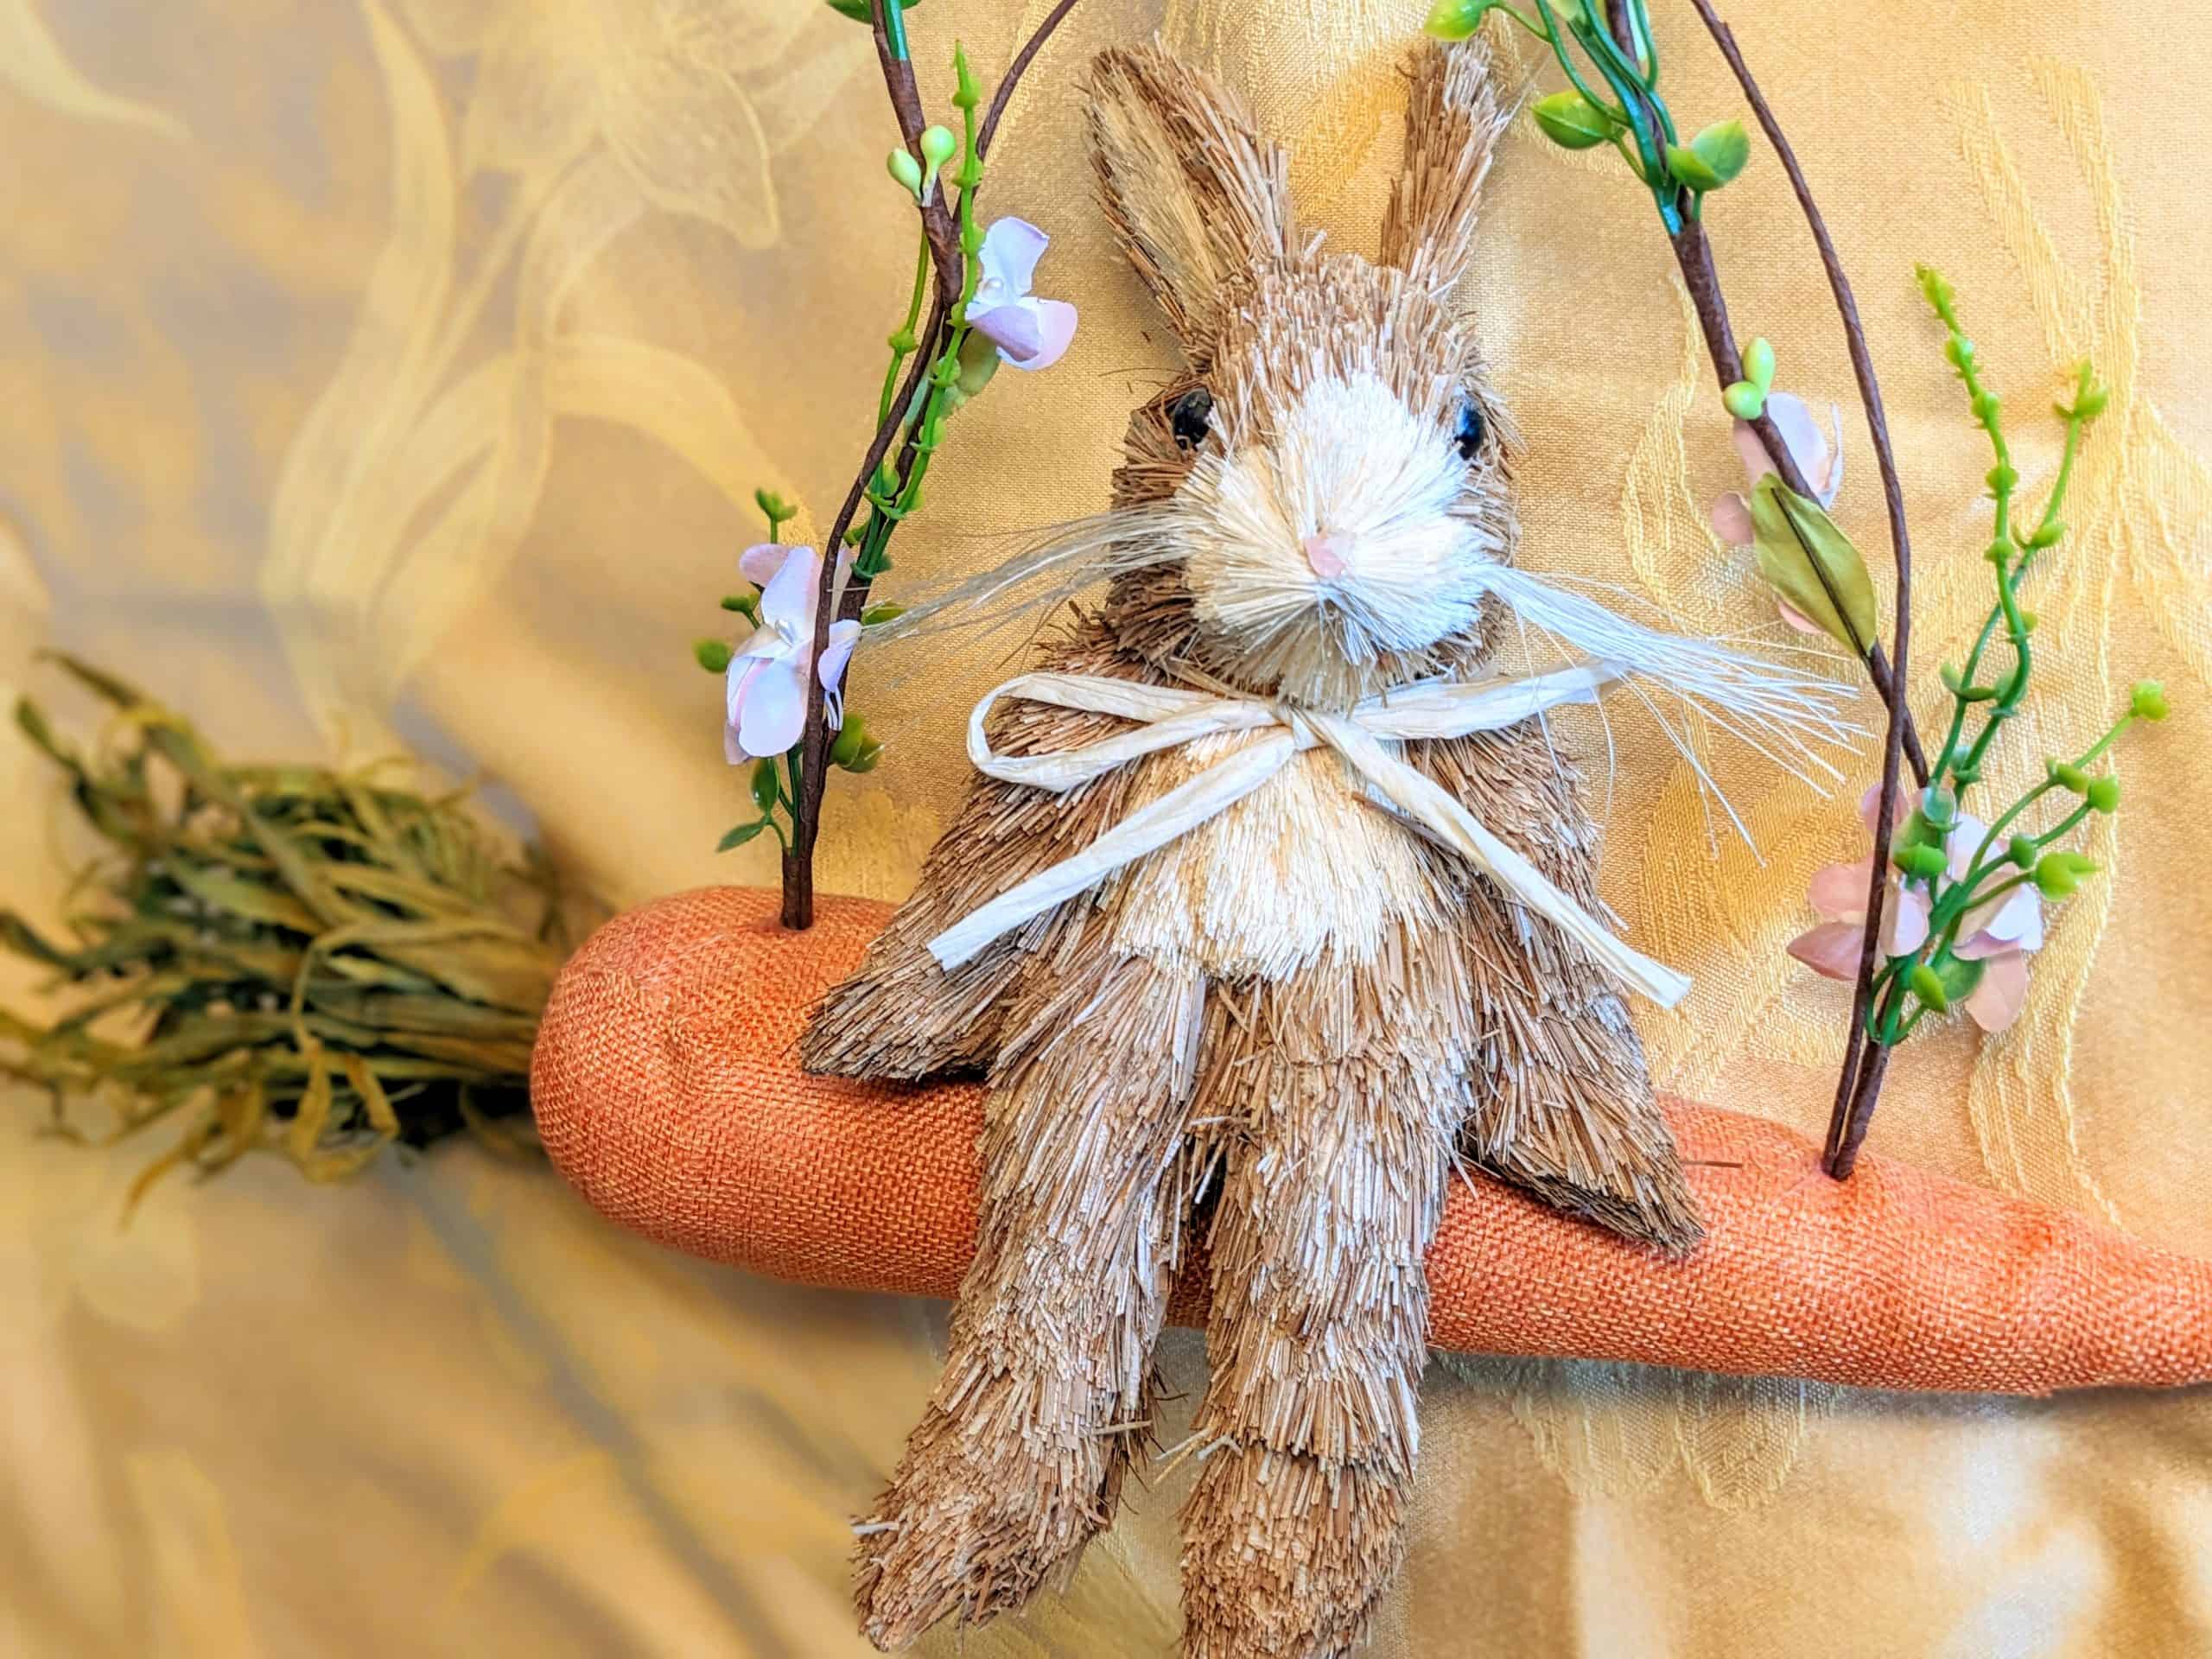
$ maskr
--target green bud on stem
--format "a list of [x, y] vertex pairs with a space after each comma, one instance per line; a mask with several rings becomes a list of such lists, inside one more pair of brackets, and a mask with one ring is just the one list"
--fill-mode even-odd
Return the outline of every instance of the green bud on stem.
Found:
[[1950, 1007], [1948, 995], [1940, 976], [1933, 968], [1925, 963], [1914, 964], [1908, 976], [1908, 984], [1914, 995], [1938, 1015], [1948, 1012]]
[[2099, 867], [2086, 855], [2069, 851], [2055, 851], [2044, 855], [2034, 869], [2034, 882], [2044, 897], [2053, 899], [2063, 899], [2075, 893], [2082, 876], [2096, 873]]
[[921, 166], [912, 153], [902, 148], [891, 150], [885, 160], [888, 175], [918, 201], [923, 200], [923, 175]]
[[1766, 393], [1754, 383], [1747, 379], [1732, 383], [1723, 390], [1724, 404], [1732, 417], [1747, 422], [1757, 421], [1764, 411]]
[[1941, 846], [1924, 842], [1903, 848], [1893, 854], [1892, 861], [1897, 868], [1908, 876], [1923, 880], [1931, 880], [1943, 873], [1948, 864], [1947, 855]]
[[1745, 350], [1743, 359], [1745, 378], [1759, 388], [1763, 393], [1771, 389], [1777, 365], [1776, 353], [1770, 340], [1763, 336], [1754, 338]]
[[958, 151], [959, 141], [949, 129], [940, 124], [933, 124], [925, 129], [920, 137], [919, 146], [925, 168], [918, 194], [919, 199], [926, 203], [932, 194], [942, 167]]

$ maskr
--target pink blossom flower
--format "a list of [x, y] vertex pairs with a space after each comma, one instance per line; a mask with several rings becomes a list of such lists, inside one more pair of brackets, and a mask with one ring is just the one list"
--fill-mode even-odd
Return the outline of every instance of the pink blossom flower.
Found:
[[[2002, 1031], [2015, 1020], [2025, 997], [2027, 957], [2044, 942], [2040, 893], [2031, 881], [1970, 910], [1961, 924], [1954, 957], [1983, 963], [1982, 978], [1964, 1001], [1967, 1013], [1984, 1031]], [[1827, 977], [1849, 982], [1856, 977], [1872, 875], [1872, 855], [1853, 863], [1826, 866], [1810, 882], [1809, 899], [1823, 922], [1789, 942], [1788, 954]], [[1887, 957], [1910, 955], [1927, 942], [1930, 924], [1929, 886], [1892, 869], [1886, 886], [1880, 950]], [[1962, 880], [1988, 832], [1987, 824], [1961, 810], [1945, 842], [1949, 880]], [[1873, 834], [1880, 791], [1876, 785], [1863, 797], [1859, 809], [1870, 836]], [[1896, 804], [1894, 829], [1905, 823], [1915, 804], [1902, 791]]]
[[986, 232], [977, 257], [982, 270], [967, 311], [971, 328], [997, 346], [1001, 361], [1023, 371], [1044, 369], [1058, 360], [1071, 343], [1077, 324], [1077, 308], [1065, 302], [1039, 298], [1030, 292], [1034, 269], [1050, 240], [1039, 228], [1020, 219], [1007, 217], [995, 221]]
[[[732, 658], [728, 670], [725, 755], [733, 765], [784, 753], [799, 741], [804, 728], [807, 687], [822, 569], [822, 556], [815, 549], [767, 543], [749, 548], [740, 558], [743, 574], [762, 588], [756, 630]], [[827, 724], [834, 730], [842, 725], [841, 677], [861, 628], [856, 620], [833, 621], [819, 664]], [[851, 562], [849, 552], [840, 557], [835, 590], [842, 594]]]
[[[1771, 393], [1766, 398], [1766, 411], [1776, 425], [1790, 455], [1821, 508], [1832, 508], [1843, 480], [1843, 462], [1838, 414], [1832, 407], [1829, 434], [1824, 434], [1802, 400], [1789, 393]], [[1754, 539], [1754, 524], [1745, 494], [1732, 492], [1718, 499], [1711, 510], [1710, 521], [1716, 535], [1730, 545], [1749, 545]], [[1733, 439], [1746, 471], [1747, 488], [1755, 486], [1761, 477], [1777, 470], [1755, 428], [1739, 419], [1733, 423]], [[1821, 635], [1826, 630], [1779, 597], [1776, 601], [1785, 622], [1800, 632]]]

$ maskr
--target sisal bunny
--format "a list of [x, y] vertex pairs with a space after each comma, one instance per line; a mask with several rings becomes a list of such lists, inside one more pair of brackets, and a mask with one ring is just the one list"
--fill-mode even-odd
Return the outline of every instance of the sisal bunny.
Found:
[[[1614, 973], [1549, 914], [1595, 911], [1595, 833], [1576, 781], [1536, 718], [1431, 740], [1373, 738], [1349, 720], [1395, 689], [1483, 679], [1510, 617], [1497, 595], [1516, 540], [1501, 419], [1453, 292], [1468, 263], [1480, 188], [1505, 118], [1479, 43], [1425, 49], [1413, 70], [1406, 163], [1389, 204], [1379, 263], [1325, 251], [1294, 222], [1282, 151], [1260, 140], [1237, 102], [1158, 48], [1106, 53], [1093, 69], [1090, 132], [1109, 218], [1181, 343], [1185, 372], [1133, 416], [1110, 520], [1144, 555], [1121, 560], [1103, 603], [1047, 649], [1048, 680], [1014, 683], [977, 742], [1007, 776], [985, 776], [862, 967], [820, 1010], [804, 1043], [810, 1070], [888, 1078], [982, 1068], [990, 1078], [977, 1254], [958, 1298], [944, 1375], [859, 1546], [858, 1602], [867, 1635], [894, 1649], [948, 1614], [972, 1620], [1017, 1607], [1107, 1524], [1154, 1417], [1152, 1357], [1176, 1265], [1202, 1237], [1211, 1247], [1210, 1381], [1190, 1442], [1198, 1471], [1184, 1512], [1185, 1652], [1198, 1659], [1342, 1655], [1357, 1643], [1402, 1554], [1427, 1319], [1423, 1263], [1456, 1157], [1659, 1249], [1687, 1250], [1700, 1229]], [[1163, 745], [1056, 789], [1008, 779], [1141, 729], [1096, 690], [1101, 681], [1274, 722]], [[1395, 762], [1448, 798], [1565, 899], [1548, 914], [1378, 798], [1371, 779]], [[1272, 771], [1240, 798], [1096, 878], [1074, 861], [1204, 772], [1269, 741]], [[956, 950], [943, 943], [982, 912], [988, 924]], [[1010, 921], [988, 907], [1044, 887]], [[1057, 899], [1052, 871], [1090, 884]]]

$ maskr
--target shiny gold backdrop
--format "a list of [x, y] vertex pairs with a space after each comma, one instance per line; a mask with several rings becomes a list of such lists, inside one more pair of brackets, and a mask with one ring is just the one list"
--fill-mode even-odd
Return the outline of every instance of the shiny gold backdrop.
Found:
[[[863, 31], [807, 0], [0, 1], [0, 691], [35, 682], [31, 650], [59, 642], [143, 677], [242, 750], [377, 752], [399, 740], [498, 780], [575, 870], [620, 901], [709, 880], [769, 880], [767, 856], [709, 852], [740, 804], [689, 640], [712, 628], [761, 483], [828, 510], [857, 448], [912, 251], [880, 160], [892, 137]], [[202, 1191], [172, 1181], [120, 1232], [117, 1202], [147, 1147], [88, 1153], [27, 1135], [39, 1104], [10, 1095], [0, 1188], [0, 1423], [13, 1500], [0, 1508], [0, 1653], [50, 1656], [848, 1654], [843, 1523], [870, 1497], [928, 1383], [942, 1309], [767, 1285], [657, 1255], [588, 1217], [544, 1172], [461, 1150], [333, 1194], [253, 1165]], [[2056, 461], [2039, 410], [2070, 360], [2094, 353], [2120, 408], [2090, 442], [2064, 558], [2040, 580], [2041, 687], [1999, 786], [2101, 724], [2109, 690], [2143, 673], [2169, 681], [2177, 716], [2120, 759], [2127, 806], [2036, 967], [2029, 1016], [2001, 1041], [1942, 1034], [1898, 1064], [1878, 1147], [2212, 1252], [2205, 1026], [2212, 906], [2201, 871], [2212, 717], [2203, 171], [2212, 23], [2151, 0], [2077, 10], [2004, 0], [1819, 8], [1728, 7], [1837, 228], [1882, 368], [1920, 537], [1919, 683], [1986, 603], [1978, 479], [1986, 464], [1909, 282], [1916, 257], [1944, 266], [2010, 404], [2031, 486]], [[1912, 1402], [1593, 1365], [1474, 1362], [1433, 1370], [1421, 1527], [1378, 1655], [2180, 1655], [2212, 1651], [2212, 1414], [2201, 1397]], [[972, 565], [992, 536], [1099, 506], [1125, 412], [1166, 371], [1168, 348], [1089, 204], [1071, 75], [1090, 49], [1153, 30], [1245, 88], [1297, 159], [1306, 210], [1348, 246], [1372, 245], [1418, 0], [1306, 6], [1088, 0], [1014, 106], [988, 189], [1055, 236], [1039, 286], [1083, 308], [1076, 347], [1046, 375], [1006, 375], [960, 419], [893, 582]], [[1529, 450], [1522, 474], [1529, 563], [1616, 582], [1718, 632], [1766, 625], [1748, 568], [1702, 527], [1735, 464], [1665, 252], [1620, 168], [1516, 132], [1502, 153], [1472, 296]], [[1818, 1128], [1844, 1004], [1782, 957], [1813, 868], [1858, 850], [1851, 811], [1724, 745], [1710, 759], [1760, 851], [1712, 830], [1685, 766], [1626, 720], [1609, 788], [1608, 890], [1642, 947], [1698, 974], [1694, 998], [1643, 1028], [1674, 1087]], [[1003, 651], [958, 646], [938, 670], [856, 685], [887, 759], [836, 789], [824, 855], [829, 885], [896, 897], [962, 789], [958, 722]], [[1789, 389], [1848, 404], [1841, 343], [1777, 169], [1765, 156], [1709, 210], [1739, 327], [1774, 339]], [[1166, 1654], [1175, 1630], [1171, 1479], [1089, 1558], [1068, 1600], [969, 1637], [969, 1656]], [[53, 919], [76, 844], [13, 735], [0, 749], [0, 899]], [[995, 67], [1045, 10], [1040, 0], [933, 0], [914, 19], [918, 62], [941, 98], [952, 35]], [[1687, 5], [1662, 0], [1671, 102], [1690, 119], [1739, 112]], [[1872, 552], [1884, 545], [1870, 454], [1853, 416], [1842, 518]], [[1188, 1390], [1201, 1356], [1175, 1338], [1169, 1370]]]

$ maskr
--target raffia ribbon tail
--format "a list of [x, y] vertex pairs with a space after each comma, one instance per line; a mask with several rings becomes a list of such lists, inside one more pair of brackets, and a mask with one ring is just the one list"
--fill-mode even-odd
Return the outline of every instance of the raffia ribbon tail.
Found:
[[1672, 1007], [1687, 995], [1694, 982], [1689, 977], [1634, 950], [1548, 880], [1523, 856], [1485, 828], [1457, 798], [1382, 748], [1363, 727], [1345, 719], [1315, 721], [1326, 741], [1339, 751], [1389, 806], [1425, 829], [1532, 910], [1550, 920], [1633, 989], [1662, 1007]]

